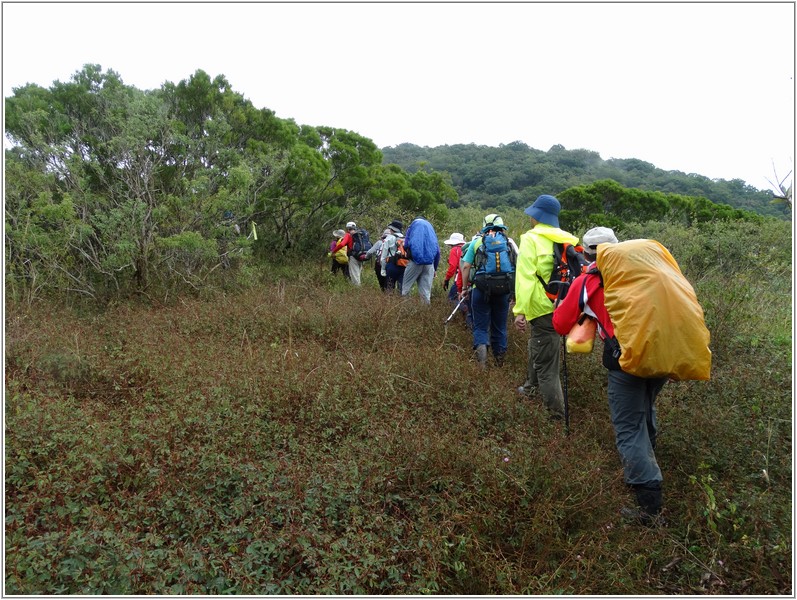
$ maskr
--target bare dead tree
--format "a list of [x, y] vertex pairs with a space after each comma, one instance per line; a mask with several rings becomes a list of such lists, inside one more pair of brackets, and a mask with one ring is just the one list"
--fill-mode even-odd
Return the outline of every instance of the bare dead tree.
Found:
[[772, 202], [774, 204], [785, 204], [791, 212], [792, 207], [792, 186], [793, 182], [791, 180], [786, 187], [786, 183], [792, 175], [792, 169], [781, 179], [778, 175], [773, 160], [773, 170], [775, 177], [775, 183], [772, 180], [766, 179], [775, 190], [775, 195]]

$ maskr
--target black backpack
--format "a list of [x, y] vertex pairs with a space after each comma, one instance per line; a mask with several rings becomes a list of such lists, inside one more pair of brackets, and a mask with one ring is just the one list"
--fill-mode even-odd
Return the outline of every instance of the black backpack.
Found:
[[583, 255], [583, 247], [579, 245], [574, 245], [567, 243], [554, 243], [554, 249], [553, 253], [554, 261], [551, 275], [547, 283], [537, 272], [537, 277], [542, 284], [549, 299], [553, 302], [560, 301], [564, 299], [573, 280], [581, 274], [587, 271], [589, 262]]
[[360, 228], [352, 235], [354, 241], [352, 250], [352, 254], [357, 260], [362, 261], [366, 259], [365, 254], [372, 247], [367, 230]]

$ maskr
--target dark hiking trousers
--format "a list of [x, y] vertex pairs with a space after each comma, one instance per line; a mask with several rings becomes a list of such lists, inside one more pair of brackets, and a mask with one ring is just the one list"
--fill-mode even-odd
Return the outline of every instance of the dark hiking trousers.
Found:
[[616, 446], [620, 454], [624, 471], [624, 479], [627, 484], [634, 486], [645, 486], [653, 489], [660, 488], [662, 474], [654, 454], [657, 430], [656, 422], [655, 399], [666, 382], [666, 378], [654, 378], [648, 379], [637, 377], [619, 370], [608, 370], [608, 400], [611, 418], [614, 427]]
[[531, 320], [531, 336], [529, 340], [529, 353], [528, 380], [531, 385], [538, 385], [547, 409], [555, 416], [564, 417], [564, 397], [560, 379], [560, 336], [555, 330], [552, 323], [553, 314], [549, 313]]

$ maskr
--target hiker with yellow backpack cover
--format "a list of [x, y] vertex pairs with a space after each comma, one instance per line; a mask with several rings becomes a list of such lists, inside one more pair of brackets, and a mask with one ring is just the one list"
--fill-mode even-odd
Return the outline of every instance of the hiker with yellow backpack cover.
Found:
[[330, 245], [328, 256], [331, 256], [332, 260], [331, 265], [331, 271], [334, 275], [338, 271], [342, 271], [343, 275], [349, 280], [348, 256], [346, 246], [342, 246], [336, 251], [339, 242], [344, 237], [345, 233], [341, 228], [332, 233], [333, 240]]
[[708, 345], [710, 337], [704, 321], [704, 315], [693, 289], [668, 250], [656, 240], [631, 240], [619, 243], [611, 228], [597, 227], [584, 234], [583, 241], [585, 254], [596, 259], [587, 272], [574, 279], [570, 292], [553, 313], [553, 326], [559, 334], [566, 335], [584, 314], [596, 320], [600, 338], [604, 341], [603, 364], [607, 369], [609, 410], [624, 471], [624, 480], [635, 492], [638, 508], [621, 510], [625, 517], [644, 525], [661, 524], [662, 503], [662, 473], [655, 456], [657, 427], [655, 401], [667, 380], [706, 380], [710, 378], [711, 352]]

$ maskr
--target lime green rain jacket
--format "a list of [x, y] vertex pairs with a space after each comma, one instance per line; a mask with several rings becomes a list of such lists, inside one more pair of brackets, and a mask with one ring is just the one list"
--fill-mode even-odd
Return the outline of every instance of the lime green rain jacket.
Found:
[[514, 315], [524, 315], [527, 321], [553, 312], [553, 304], [546, 294], [542, 284], [537, 277], [538, 273], [546, 283], [551, 275], [553, 268], [553, 246], [554, 242], [576, 244], [579, 238], [560, 229], [539, 222], [534, 228], [523, 234], [520, 239], [519, 254], [517, 259], [515, 281], [515, 304], [513, 308]]

